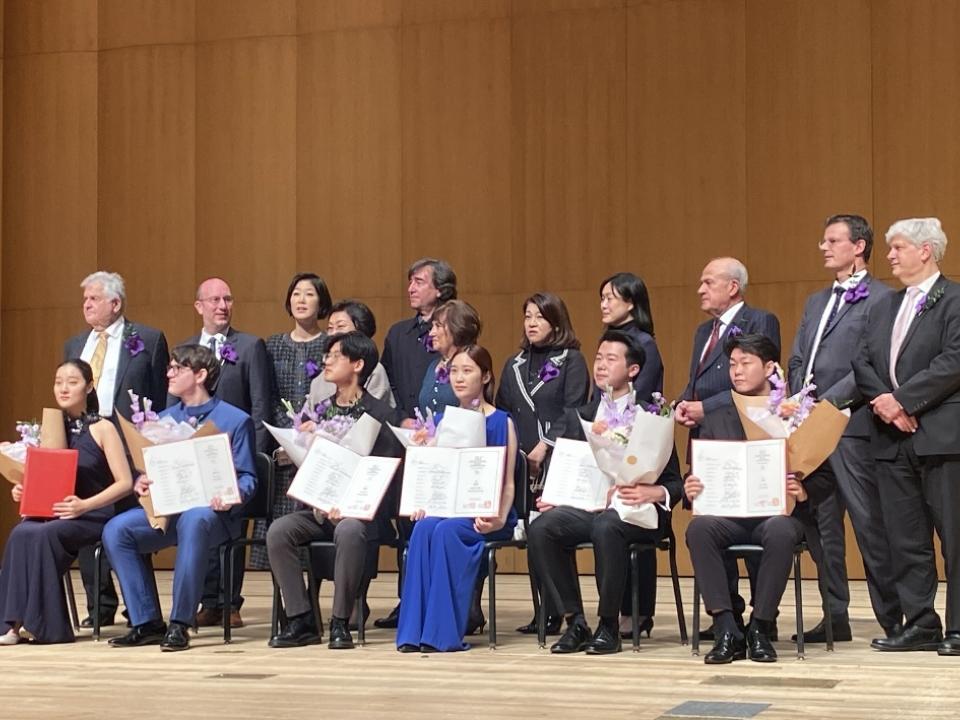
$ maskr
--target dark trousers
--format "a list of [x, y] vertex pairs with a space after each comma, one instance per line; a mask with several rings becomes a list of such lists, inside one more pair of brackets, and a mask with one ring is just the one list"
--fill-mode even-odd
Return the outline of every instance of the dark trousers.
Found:
[[740, 518], [705, 516], [695, 516], [687, 528], [686, 539], [699, 588], [708, 612], [712, 615], [722, 611], [733, 611], [728, 572], [724, 562], [726, 547], [736, 544], [755, 544], [764, 547], [754, 579], [753, 615], [760, 620], [774, 621], [792, 567], [794, 548], [804, 537], [804, 528], [799, 520], [790, 516], [777, 516], [766, 518]]
[[946, 627], [947, 631], [960, 631], [960, 506], [960, 455], [919, 456], [914, 452], [912, 439], [908, 438], [900, 443], [896, 457], [891, 461], [878, 460], [877, 465], [881, 475], [879, 486], [883, 518], [890, 544], [893, 580], [905, 618], [904, 625], [936, 629], [941, 628], [941, 620], [934, 608], [938, 580], [933, 539], [934, 529], [940, 537], [947, 578]]
[[[224, 609], [223, 590], [221, 583], [220, 558], [219, 547], [212, 547], [208, 555], [206, 574], [204, 578], [203, 594], [201, 602], [203, 609]], [[245, 572], [246, 558], [246, 548], [241, 548], [233, 554], [233, 581], [234, 585], [232, 601], [226, 611], [239, 610], [243, 603], [241, 592]], [[240, 537], [246, 537], [248, 529], [248, 520], [243, 520]]]
[[867, 438], [844, 437], [822, 471], [832, 472], [836, 480], [836, 492], [819, 504], [815, 513], [822, 544], [810, 543], [810, 550], [819, 571], [827, 580], [831, 612], [836, 616], [847, 617], [850, 598], [846, 564], [844, 515], [848, 512], [863, 561], [872, 608], [879, 624], [887, 630], [902, 622], [900, 603], [893, 581], [890, 548], [882, 513], [878, 472]]
[[531, 523], [528, 532], [529, 555], [547, 596], [558, 610], [565, 615], [583, 613], [583, 604], [580, 595], [575, 553], [576, 545], [587, 542], [593, 543], [596, 579], [599, 595], [598, 616], [617, 618], [629, 572], [627, 546], [635, 542], [657, 542], [662, 535], [661, 529], [645, 529], [623, 522], [614, 510], [594, 513], [568, 507], [558, 507], [544, 513]]
[[119, 600], [113, 581], [111, 573], [111, 566], [105, 552], [101, 552], [100, 559], [100, 582], [99, 587], [94, 587], [94, 572], [95, 568], [94, 545], [87, 545], [80, 549], [78, 555], [78, 562], [87, 600], [87, 614], [92, 618], [94, 609], [94, 599], [99, 594], [101, 619], [113, 618], [118, 608]]

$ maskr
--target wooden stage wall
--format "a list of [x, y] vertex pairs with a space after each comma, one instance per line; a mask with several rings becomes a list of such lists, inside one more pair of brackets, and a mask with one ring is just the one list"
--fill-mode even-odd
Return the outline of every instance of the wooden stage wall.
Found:
[[[520, 337], [520, 301], [531, 291], [548, 288], [564, 296], [588, 350], [599, 332], [597, 282], [614, 271], [635, 270], [649, 283], [669, 398], [684, 386], [693, 329], [702, 319], [694, 292], [703, 263], [719, 253], [739, 256], [751, 270], [750, 302], [778, 313], [789, 349], [805, 296], [827, 283], [816, 248], [824, 217], [838, 210], [863, 213], [882, 231], [900, 216], [939, 215], [949, 235], [960, 233], [960, 161], [955, 131], [960, 125], [960, 51], [955, 41], [960, 3], [942, 0], [18, 0], [5, 0], [2, 15], [2, 296], [0, 427], [9, 438], [15, 419], [34, 415], [50, 398], [52, 373], [65, 338], [82, 329], [79, 280], [98, 267], [120, 271], [128, 282], [129, 317], [164, 329], [174, 344], [199, 326], [191, 304], [196, 282], [214, 273], [228, 278], [237, 297], [235, 326], [264, 336], [290, 328], [280, 301], [294, 271], [317, 270], [338, 297], [360, 297], [372, 306], [382, 329], [406, 314], [405, 266], [420, 255], [443, 255], [459, 273], [461, 293], [485, 318], [484, 341], [501, 363]], [[12, 503], [0, 499], [0, 539], [16, 519]], [[887, 278], [881, 239], [874, 271]], [[960, 268], [959, 252], [951, 251], [945, 269]], [[850, 552], [851, 574], [862, 574], [858, 555]]]

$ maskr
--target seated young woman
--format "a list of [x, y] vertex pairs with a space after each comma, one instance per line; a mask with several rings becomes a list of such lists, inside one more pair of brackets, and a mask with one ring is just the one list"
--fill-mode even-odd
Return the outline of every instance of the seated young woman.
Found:
[[506, 446], [507, 455], [499, 512], [492, 517], [462, 518], [426, 517], [422, 509], [414, 513], [415, 524], [409, 546], [396, 642], [399, 652], [455, 651], [469, 649], [463, 640], [467, 626], [470, 605], [481, 566], [484, 543], [489, 540], [502, 540], [511, 538], [517, 521], [514, 509], [514, 474], [517, 440], [513, 423], [508, 414], [493, 406], [494, 376], [490, 354], [484, 347], [472, 345], [460, 350], [450, 361], [450, 384], [461, 408], [475, 408], [486, 416], [486, 446]]
[[[15, 645], [25, 637], [39, 643], [73, 642], [75, 638], [66, 607], [62, 578], [82, 547], [97, 543], [105, 524], [114, 514], [114, 503], [131, 493], [133, 483], [122, 442], [115, 426], [98, 415], [98, 403], [91, 366], [79, 358], [64, 361], [56, 370], [54, 392], [56, 403], [64, 413], [68, 447], [79, 451], [75, 491], [53, 506], [54, 519], [24, 517], [7, 538], [0, 578], [0, 632], [0, 645]], [[19, 504], [24, 489], [18, 484], [12, 488], [12, 499]]]

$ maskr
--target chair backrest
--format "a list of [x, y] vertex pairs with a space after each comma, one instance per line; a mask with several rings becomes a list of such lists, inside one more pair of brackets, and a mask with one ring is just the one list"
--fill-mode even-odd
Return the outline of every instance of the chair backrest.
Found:
[[522, 451], [518, 449], [515, 463], [514, 480], [515, 487], [514, 494], [514, 508], [519, 519], [522, 519], [525, 523], [528, 518], [530, 508], [529, 503], [530, 498], [527, 455]]
[[273, 516], [275, 475], [273, 459], [262, 451], [255, 454], [255, 463], [257, 479], [257, 488], [254, 496], [243, 508], [243, 516], [252, 519], [264, 519], [268, 525], [272, 520]]

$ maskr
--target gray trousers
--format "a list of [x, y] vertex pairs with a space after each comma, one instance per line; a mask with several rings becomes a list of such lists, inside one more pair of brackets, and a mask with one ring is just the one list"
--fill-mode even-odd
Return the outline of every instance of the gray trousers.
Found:
[[[333, 540], [335, 544], [333, 617], [349, 619], [363, 579], [367, 552], [369, 522], [351, 518], [342, 519], [335, 525], [328, 521], [319, 524], [310, 510], [292, 512], [274, 520], [267, 533], [266, 542], [270, 566], [281, 591], [286, 613], [290, 617], [309, 612], [311, 607], [307, 589], [304, 583], [300, 558], [300, 546], [314, 540]], [[309, 571], [313, 573], [312, 562]]]
[[836, 491], [816, 508], [816, 517], [823, 549], [811, 546], [811, 552], [821, 572], [826, 574], [831, 612], [835, 617], [847, 617], [850, 598], [846, 564], [844, 514], [848, 512], [863, 562], [872, 608], [879, 624], [887, 630], [902, 622], [902, 613], [893, 575], [889, 539], [883, 519], [878, 479], [879, 470], [872, 456], [869, 439], [856, 437], [843, 437], [828, 462], [836, 478]]

